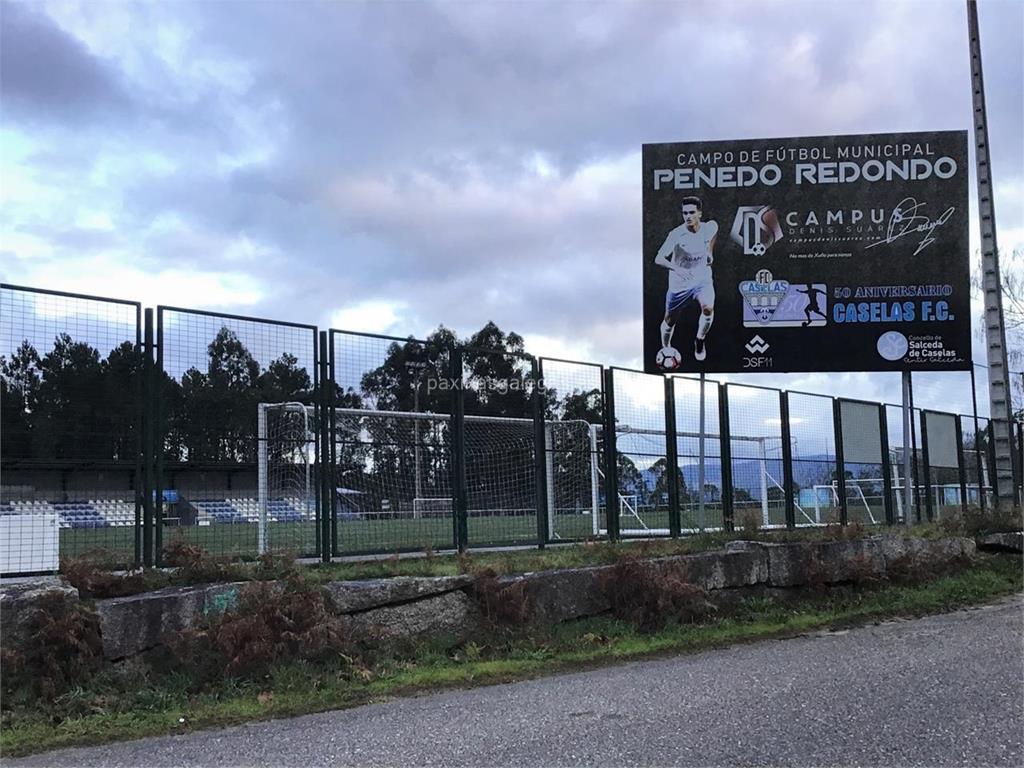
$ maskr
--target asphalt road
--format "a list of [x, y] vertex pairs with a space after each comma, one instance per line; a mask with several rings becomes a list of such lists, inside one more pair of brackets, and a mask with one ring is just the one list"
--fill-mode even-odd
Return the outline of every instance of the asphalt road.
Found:
[[429, 696], [291, 719], [92, 748], [65, 750], [4, 762], [4, 766], [268, 766], [429, 765], [433, 766], [678, 765], [1018, 766], [1024, 764], [1024, 600], [1019, 596], [991, 606], [947, 615], [756, 644], [533, 681]]

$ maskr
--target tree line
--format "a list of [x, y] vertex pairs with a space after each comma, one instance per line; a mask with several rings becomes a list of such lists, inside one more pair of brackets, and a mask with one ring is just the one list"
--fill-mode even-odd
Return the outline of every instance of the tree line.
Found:
[[[143, 394], [143, 352], [127, 340], [103, 356], [97, 348], [62, 332], [49, 351], [42, 353], [26, 339], [9, 356], [0, 356], [0, 446], [5, 462], [30, 462], [34, 465], [136, 461]], [[259, 403], [291, 402], [314, 403], [313, 379], [295, 355], [285, 352], [264, 367], [232, 329], [221, 327], [206, 348], [205, 370], [193, 365], [177, 378], [159, 370], [153, 378], [165, 462], [210, 465], [255, 463], [257, 456], [257, 416]], [[533, 371], [521, 336], [490, 323], [461, 341], [451, 330], [440, 326], [423, 341], [392, 342], [379, 365], [362, 373], [357, 387], [335, 387], [334, 402], [338, 408], [449, 414], [453, 393], [438, 382], [452, 378], [450, 351], [459, 346], [463, 355], [463, 404], [466, 415], [530, 420], [533, 416]], [[422, 423], [416, 429], [410, 420], [340, 416], [336, 436], [336, 486], [357, 486], [366, 503], [376, 505], [382, 498], [410, 502], [414, 495], [443, 497], [450, 492], [450, 437], [446, 418]], [[533, 506], [534, 445], [530, 425], [524, 421], [505, 429], [497, 422], [467, 429], [467, 482], [471, 507], [528, 508]], [[558, 508], [590, 506], [590, 449], [588, 435], [555, 431], [553, 467]], [[602, 398], [599, 389], [559, 393], [549, 388], [542, 390], [541, 406], [547, 419], [601, 423]], [[652, 499], [664, 496], [667, 476], [664, 460], [655, 464], [653, 488], [628, 455], [620, 454], [618, 461], [622, 492]], [[681, 480], [681, 497], [686, 498], [685, 480]]]

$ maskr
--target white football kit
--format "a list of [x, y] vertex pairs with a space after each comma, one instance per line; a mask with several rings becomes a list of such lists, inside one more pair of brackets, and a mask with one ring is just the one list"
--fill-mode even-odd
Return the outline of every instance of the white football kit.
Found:
[[666, 312], [672, 312], [694, 297], [704, 306], [713, 306], [715, 298], [711, 267], [708, 263], [711, 259], [711, 242], [718, 231], [718, 224], [713, 221], [699, 223], [696, 233], [683, 224], [670, 231], [658, 253], [658, 259], [668, 258], [675, 267], [669, 270], [668, 289], [666, 293]]

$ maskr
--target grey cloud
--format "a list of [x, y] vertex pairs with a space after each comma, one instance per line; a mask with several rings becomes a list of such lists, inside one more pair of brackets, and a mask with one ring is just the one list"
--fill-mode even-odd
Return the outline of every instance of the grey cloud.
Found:
[[90, 120], [113, 114], [122, 115], [132, 106], [116, 67], [91, 53], [81, 42], [58, 27], [44, 13], [25, 3], [5, 2], [0, 7], [0, 88], [6, 112], [18, 118], [73, 121]]
[[[634, 198], [615, 189], [596, 201], [575, 200], [558, 212], [545, 200], [514, 200], [528, 154], [541, 153], [564, 178], [590, 162], [621, 158], [647, 141], [968, 127], [966, 34], [961, 2], [896, 4], [880, 1], [851, 3], [519, 4], [169, 4], [153, 6], [141, 39], [166, 16], [190, 29], [190, 53], [230, 61], [249, 70], [252, 82], [241, 92], [225, 92], [212, 85], [198, 95], [177, 96], [174, 73], [153, 62], [144, 120], [122, 137], [124, 152], [161, 150], [179, 165], [173, 173], [116, 180], [110, 192], [124, 203], [123, 239], [137, 245], [149, 262], [248, 272], [267, 285], [267, 298], [253, 311], [286, 319], [326, 323], [331, 310], [373, 299], [406, 303], [411, 323], [433, 327], [443, 322], [466, 333], [491, 318], [520, 332], [586, 339], [607, 359], [626, 360], [640, 347], [629, 326], [639, 315], [639, 168]], [[996, 65], [988, 68], [996, 172], [1020, 179], [1020, 4], [985, 3], [982, 8], [983, 40]], [[423, 176], [459, 202], [458, 191], [479, 176], [510, 198], [508, 206], [441, 205], [417, 193]], [[401, 203], [376, 204], [333, 196], [337, 184], [359, 179], [396, 180]], [[217, 168], [218, 155], [244, 150], [247, 128], [270, 138], [273, 154], [232, 172]], [[243, 236], [269, 246], [275, 255], [254, 263], [236, 264], [209, 245]], [[94, 160], [88, 131], [66, 148], [50, 152], [72, 182]], [[197, 236], [143, 234], [155, 215], [177, 213]], [[247, 126], [241, 107], [269, 111], [265, 125]], [[863, 96], [829, 106], [822, 106], [846, 91]], [[1012, 213], [1000, 211], [1000, 224], [1013, 226]], [[484, 298], [494, 286], [501, 290], [494, 302]]]

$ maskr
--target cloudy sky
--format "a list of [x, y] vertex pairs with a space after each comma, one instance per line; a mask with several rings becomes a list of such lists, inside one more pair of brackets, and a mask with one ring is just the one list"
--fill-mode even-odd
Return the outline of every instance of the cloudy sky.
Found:
[[[0, 2], [0, 279], [6, 282], [268, 317], [383, 333], [422, 334], [442, 323], [465, 335], [490, 319], [525, 336], [531, 351], [629, 366], [640, 365], [640, 145], [645, 142], [970, 128], [971, 111], [965, 4], [960, 0], [813, 2], [400, 2], [89, 2]], [[1002, 249], [1024, 248], [1024, 156], [1022, 103], [1024, 2], [985, 0], [980, 9], [999, 237]], [[898, 375], [775, 376], [761, 381], [797, 388], [899, 399]], [[949, 392], [964, 393], [965, 377], [920, 375], [920, 396], [948, 406]]]

